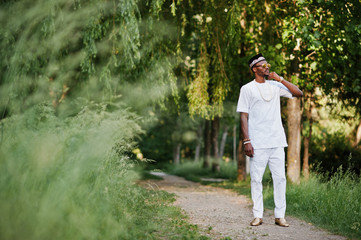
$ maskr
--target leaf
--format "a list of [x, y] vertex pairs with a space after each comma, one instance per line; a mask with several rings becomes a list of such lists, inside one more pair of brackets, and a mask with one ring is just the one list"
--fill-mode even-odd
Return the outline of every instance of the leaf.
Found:
[[310, 66], [310, 67], [312, 70], [316, 70], [317, 64], [317, 62], [312, 62]]
[[173, 16], [176, 16], [176, 5], [174, 1], [173, 2], [170, 6], [171, 8], [171, 12]]
[[314, 33], [314, 36], [317, 40], [321, 35], [321, 33], [320, 32], [316, 30]]
[[321, 46], [322, 45], [320, 41], [316, 40], [314, 42], [313, 40], [313, 45], [317, 48]]

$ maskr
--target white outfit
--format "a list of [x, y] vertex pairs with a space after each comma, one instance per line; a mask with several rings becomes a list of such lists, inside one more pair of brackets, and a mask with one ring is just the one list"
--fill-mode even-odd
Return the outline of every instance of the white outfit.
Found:
[[286, 209], [286, 187], [285, 164], [285, 157], [284, 148], [278, 147], [280, 148], [276, 148], [254, 149], [254, 155], [250, 161], [251, 191], [252, 199], [254, 204], [253, 211], [254, 217], [263, 218], [263, 198], [262, 189], [263, 191], [262, 181], [263, 175], [267, 165], [267, 163], [272, 174], [273, 185], [274, 189], [274, 199], [275, 207], [274, 212], [275, 218], [284, 218]]
[[254, 217], [263, 218], [263, 212], [262, 180], [265, 169], [268, 163], [272, 176], [274, 188], [275, 218], [284, 218], [286, 207], [286, 198], [285, 194], [286, 190], [285, 161], [284, 147], [286, 147], [287, 143], [285, 134], [281, 119], [280, 97], [292, 98], [292, 94], [283, 84], [273, 81], [267, 81], [264, 83], [259, 83], [254, 80], [241, 88], [240, 94], [237, 107], [237, 112], [243, 112], [248, 113], [248, 131], [254, 151], [254, 155], [250, 160], [251, 189], [252, 199], [254, 204], [253, 211]]
[[[292, 98], [292, 95], [288, 89], [282, 84], [275, 81], [267, 81], [264, 83], [258, 83], [254, 80], [241, 88], [240, 94], [237, 107], [237, 112], [243, 112], [248, 113], [248, 131], [251, 142], [254, 149], [280, 147], [287, 147], [287, 143], [285, 134], [281, 119], [280, 96], [285, 97]], [[273, 98], [268, 102], [266, 101], [262, 98], [268, 99]]]

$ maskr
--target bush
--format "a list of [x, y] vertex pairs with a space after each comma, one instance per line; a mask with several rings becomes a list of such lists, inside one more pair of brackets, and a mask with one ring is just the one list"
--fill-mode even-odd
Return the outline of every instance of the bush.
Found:
[[227, 163], [222, 161], [220, 165], [220, 172], [214, 171], [210, 168], [203, 168], [203, 161], [186, 161], [179, 165], [168, 165], [168, 169], [165, 170], [172, 174], [180, 176], [192, 181], [196, 181], [200, 182], [202, 178], [221, 178], [229, 180], [235, 180], [237, 177], [237, 168], [236, 163], [230, 162]]
[[52, 106], [41, 105], [33, 108], [24, 115], [13, 116], [2, 121], [3, 132], [0, 148], [0, 239], [144, 239], [158, 239], [164, 237], [168, 239], [199, 239], [196, 229], [185, 222], [179, 210], [168, 205], [174, 200], [173, 196], [164, 192], [148, 191], [134, 184], [139, 175], [133, 170], [134, 162], [126, 155], [134, 146], [133, 138], [141, 131], [134, 115], [125, 110], [119, 109], [110, 113], [106, 111], [104, 105], [95, 105], [84, 107], [82, 111], [74, 117], [62, 118], [55, 115]]
[[332, 174], [336, 172], [339, 167], [342, 166], [344, 170], [348, 169], [359, 175], [361, 167], [361, 153], [360, 149], [354, 148], [343, 132], [337, 132], [334, 134], [329, 134], [325, 132], [319, 136], [313, 136], [312, 140], [312, 144], [310, 144], [310, 164], [321, 168], [322, 172], [327, 172]]

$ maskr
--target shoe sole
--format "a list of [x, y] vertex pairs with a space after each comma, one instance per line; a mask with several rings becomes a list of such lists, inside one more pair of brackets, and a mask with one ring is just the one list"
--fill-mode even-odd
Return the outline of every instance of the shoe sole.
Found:
[[258, 226], [262, 225], [262, 222], [256, 225], [249, 224], [251, 225], [249, 226]]
[[274, 223], [277, 225], [283, 227], [289, 227], [289, 225], [282, 225], [278, 223]]

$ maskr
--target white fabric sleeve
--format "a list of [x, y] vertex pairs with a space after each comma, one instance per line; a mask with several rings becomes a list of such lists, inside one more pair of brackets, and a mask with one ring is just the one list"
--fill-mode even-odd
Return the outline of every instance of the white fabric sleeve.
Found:
[[243, 112], [248, 113], [249, 111], [250, 100], [249, 97], [250, 97], [249, 93], [245, 87], [242, 87], [240, 91], [240, 94], [237, 106], [237, 112]]
[[269, 83], [276, 86], [280, 88], [280, 96], [283, 97], [290, 98], [290, 99], [294, 98], [292, 94], [288, 88], [281, 83], [280, 83], [276, 81], [269, 81]]
[[292, 99], [294, 98], [292, 94], [288, 89], [286, 90], [282, 88], [280, 90], [280, 96]]

